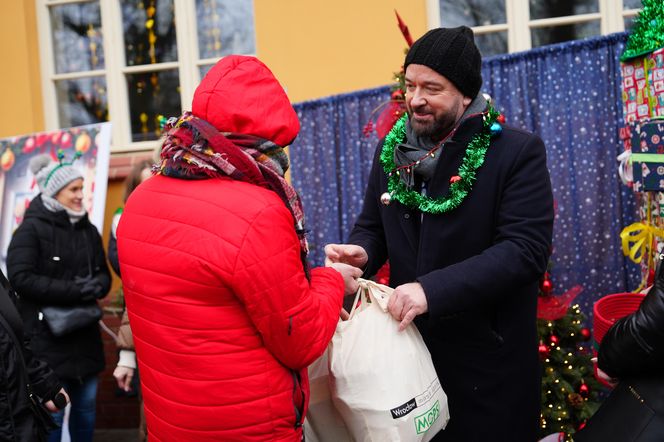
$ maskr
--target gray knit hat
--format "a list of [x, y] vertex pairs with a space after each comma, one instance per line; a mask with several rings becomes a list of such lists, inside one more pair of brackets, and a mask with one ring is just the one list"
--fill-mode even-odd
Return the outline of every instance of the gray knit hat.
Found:
[[83, 177], [82, 173], [70, 163], [65, 163], [62, 158], [59, 163], [52, 160], [50, 156], [46, 154], [41, 154], [30, 159], [29, 164], [29, 168], [35, 177], [36, 181], [41, 192], [45, 195], [53, 198], [57, 193], [71, 182], [75, 180]]
[[438, 28], [429, 31], [413, 43], [405, 58], [404, 71], [411, 64], [418, 64], [427, 66], [445, 77], [451, 82], [467, 97], [474, 98], [478, 93], [482, 84], [481, 67], [481, 55], [474, 41], [473, 31], [464, 25], [456, 28]]

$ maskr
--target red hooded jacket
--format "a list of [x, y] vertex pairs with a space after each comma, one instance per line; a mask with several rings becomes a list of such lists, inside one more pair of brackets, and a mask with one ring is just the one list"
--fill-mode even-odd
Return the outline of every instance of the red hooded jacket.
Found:
[[[306, 367], [324, 351], [334, 331], [341, 307], [344, 285], [341, 277], [333, 268], [313, 268], [309, 282], [305, 276], [292, 215], [276, 193], [255, 185], [226, 178], [187, 180], [158, 175], [141, 184], [129, 198], [118, 229], [118, 248], [125, 296], [137, 354], [150, 441], [300, 441], [309, 393]], [[284, 92], [267, 67], [253, 57], [225, 57], [207, 75], [194, 95], [193, 112], [222, 131], [252, 134], [284, 144], [293, 140], [299, 129], [299, 122]]]

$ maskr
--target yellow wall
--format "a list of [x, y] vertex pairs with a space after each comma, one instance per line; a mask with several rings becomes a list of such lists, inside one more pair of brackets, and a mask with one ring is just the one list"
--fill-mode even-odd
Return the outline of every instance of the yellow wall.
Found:
[[425, 1], [400, 0], [254, 0], [257, 46], [257, 55], [270, 67], [286, 89], [291, 100], [295, 102], [346, 92], [388, 84], [392, 82], [392, 73], [399, 70], [403, 62], [406, 44], [397, 26], [394, 10], [396, 9], [408, 26], [414, 39], [426, 32], [426, 16]]
[[0, 72], [0, 137], [4, 137], [40, 131], [44, 130], [41, 90], [41, 76], [40, 69], [35, 4], [35, 0], [1, 0], [0, 27], [0, 58], [2, 65]]

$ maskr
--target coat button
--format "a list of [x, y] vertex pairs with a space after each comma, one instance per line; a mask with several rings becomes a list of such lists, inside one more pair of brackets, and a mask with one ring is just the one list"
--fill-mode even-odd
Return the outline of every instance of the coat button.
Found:
[[409, 219], [410, 218], [410, 214], [409, 213], [405, 213], [404, 216], [405, 219]]

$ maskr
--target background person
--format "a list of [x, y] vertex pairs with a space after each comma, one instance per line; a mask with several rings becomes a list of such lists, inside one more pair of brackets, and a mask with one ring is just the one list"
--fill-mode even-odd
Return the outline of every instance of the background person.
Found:
[[[20, 310], [32, 348], [36, 356], [48, 363], [62, 381], [71, 399], [72, 406], [68, 423], [72, 442], [93, 441], [96, 408], [97, 376], [104, 368], [104, 355], [99, 326], [96, 321], [84, 327], [59, 337], [52, 333], [41, 311], [44, 306], [70, 307], [87, 304], [106, 295], [110, 287], [110, 276], [100, 236], [95, 226], [91, 224], [83, 204], [83, 179], [80, 171], [70, 163], [52, 161], [48, 155], [40, 155], [31, 159], [29, 167], [35, 178], [41, 192], [31, 202], [20, 225], [14, 233], [8, 249], [7, 264], [9, 280], [21, 296]], [[49, 437], [49, 442], [60, 442], [61, 430], [55, 430]], [[62, 425], [63, 411], [55, 413], [55, 420]]]
[[[119, 359], [113, 374], [119, 388], [126, 392], [132, 391], [132, 385], [140, 385], [134, 379], [137, 366], [134, 344], [126, 308], [123, 312], [121, 323], [118, 333], [117, 345], [119, 350]], [[151, 168], [153, 163], [149, 160], [143, 160], [134, 166], [125, 181], [124, 203], [138, 185], [152, 176]], [[120, 268], [117, 251], [117, 231], [123, 208], [119, 208], [113, 216], [108, 246], [108, 259], [112, 269], [121, 277]], [[147, 441], [147, 433], [143, 408], [143, 401], [138, 390], [139, 400], [140, 417], [139, 430], [139, 441]]]

